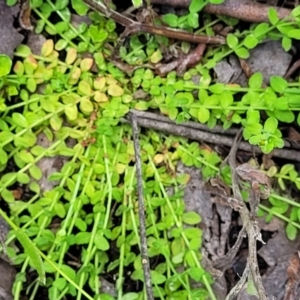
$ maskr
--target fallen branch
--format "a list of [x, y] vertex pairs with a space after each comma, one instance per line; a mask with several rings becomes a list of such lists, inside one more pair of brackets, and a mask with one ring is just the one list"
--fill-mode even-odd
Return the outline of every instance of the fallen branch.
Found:
[[236, 297], [239, 293], [245, 284], [247, 280], [249, 273], [249, 261], [248, 261], [245, 268], [242, 276], [235, 286], [228, 294], [225, 300], [231, 300], [236, 299]]
[[164, 27], [160, 27], [141, 23], [133, 20], [128, 17], [113, 10], [109, 9], [101, 2], [97, 2], [94, 0], [83, 0], [88, 6], [97, 11], [112, 19], [125, 27], [125, 31], [121, 35], [122, 38], [134, 33], [142, 33], [140, 32], [165, 36], [169, 38], [172, 38], [189, 42], [204, 44], [226, 44], [224, 37], [214, 37], [199, 35], [191, 34], [185, 31], [181, 30]]
[[[260, 230], [258, 223], [256, 219], [255, 214], [259, 200], [260, 193], [259, 186], [258, 182], [253, 178], [251, 185], [251, 194], [249, 197], [249, 199], [251, 210], [249, 211], [242, 197], [238, 182], [238, 174], [236, 168], [236, 153], [240, 139], [240, 134], [237, 134], [232, 146], [229, 156], [228, 160], [231, 171], [232, 189], [234, 198], [239, 204], [239, 213], [244, 227], [248, 237], [248, 244], [249, 254], [247, 262], [247, 266], [249, 266], [250, 272], [248, 276], [248, 281], [252, 279], [257, 290], [259, 299], [262, 300], [267, 300], [267, 296], [262, 283], [262, 279], [260, 275], [258, 265], [257, 258], [257, 254], [256, 241], [258, 240], [262, 242]], [[237, 284], [233, 289], [233, 291], [240, 290], [240, 284]], [[242, 279], [243, 286], [245, 282], [244, 273]]]
[[[227, 16], [239, 19], [244, 21], [258, 23], [265, 22], [269, 22], [268, 14], [268, 10], [272, 7], [276, 10], [279, 18], [283, 19], [289, 16], [292, 10], [288, 9], [282, 8], [264, 5], [253, 1], [245, 0], [226, 0], [224, 3], [217, 5], [210, 4], [206, 5], [203, 11], [210, 14], [214, 14]], [[151, 4], [167, 5], [167, 6], [187, 8], [191, 1], [189, 0], [151, 0]]]
[[238, 133], [239, 129], [234, 128], [230, 128], [225, 130], [222, 126], [218, 125], [217, 125], [213, 128], [209, 128], [207, 125], [203, 124], [197, 122], [189, 121], [182, 123], [179, 124], [165, 116], [160, 114], [151, 112], [145, 111], [132, 110], [139, 119], [150, 119], [155, 121], [159, 121], [163, 122], [177, 125], [181, 125], [189, 128], [196, 129], [212, 133], [217, 133], [222, 134], [231, 135], [235, 136]]
[[138, 201], [139, 209], [138, 207], [139, 219], [140, 238], [141, 246], [141, 253], [142, 263], [144, 274], [144, 279], [146, 292], [148, 300], [154, 300], [152, 285], [151, 280], [150, 266], [149, 259], [147, 251], [147, 244], [145, 219], [145, 210], [143, 188], [142, 171], [142, 167], [140, 149], [138, 133], [138, 126], [136, 117], [134, 114], [130, 114], [132, 128], [133, 138], [135, 153], [135, 159], [137, 182], [138, 197]]
[[[218, 145], [223, 145], [231, 147], [233, 143], [233, 138], [228, 136], [221, 135], [217, 133], [213, 134], [211, 133], [216, 131], [213, 130], [205, 132], [201, 124], [195, 125], [198, 123], [189, 122], [186, 124], [176, 124], [176, 122], [170, 120], [166, 121], [163, 116], [159, 116], [155, 119], [156, 114], [152, 114], [152, 118], [145, 118], [146, 114], [144, 111], [140, 116], [140, 112], [136, 113], [138, 125], [143, 127], [163, 131], [167, 133], [188, 138], [197, 141], [210, 143]], [[273, 156], [296, 161], [300, 161], [299, 152], [294, 150], [286, 149], [275, 149], [272, 153]], [[250, 152], [254, 152], [260, 154], [262, 153], [259, 147], [253, 146], [246, 142], [240, 142], [239, 149]], [[122, 122], [129, 122], [129, 118], [127, 116], [126, 119], [122, 119]], [[189, 127], [192, 123], [196, 127]], [[227, 134], [227, 130], [223, 132]], [[148, 117], [149, 115], [152, 113], [148, 113]]]

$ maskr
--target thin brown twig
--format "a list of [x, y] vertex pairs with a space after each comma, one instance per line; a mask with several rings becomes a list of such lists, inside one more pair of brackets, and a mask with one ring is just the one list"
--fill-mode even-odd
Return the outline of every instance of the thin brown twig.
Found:
[[226, 299], [224, 300], [232, 300], [236, 298], [236, 297], [239, 293], [245, 284], [247, 280], [249, 273], [249, 262], [248, 260], [242, 276], [238, 282], [232, 290], [231, 288], [231, 290], [226, 297]]
[[207, 44], [216, 44], [218, 45], [226, 43], [224, 37], [212, 36], [208, 36], [192, 34], [182, 30], [168, 28], [166, 27], [161, 27], [135, 22], [128, 27], [127, 27], [120, 37], [124, 38], [132, 34], [139, 33], [147, 33], [164, 36], [170, 38], [190, 42], [194, 43]]
[[92, 0], [83, 0], [88, 6], [112, 19], [125, 27], [125, 31], [119, 36], [123, 38], [130, 34], [137, 33], [147, 33], [165, 36], [169, 38], [172, 38], [189, 42], [205, 44], [225, 44], [225, 38], [216, 36], [209, 37], [211, 36], [198, 35], [192, 34], [182, 30], [168, 28], [166, 27], [160, 27], [141, 23], [133, 20], [113, 10], [107, 8], [103, 3]]
[[236, 153], [238, 148], [241, 141], [241, 137], [242, 129], [240, 129], [235, 138], [232, 145], [230, 152], [228, 156], [228, 162], [231, 169], [232, 189], [234, 198], [238, 201], [239, 201], [241, 206], [244, 210], [248, 210], [242, 198], [238, 183], [238, 174], [236, 170]]
[[135, 158], [137, 182], [138, 194], [138, 198], [139, 210], [138, 208], [139, 216], [139, 225], [140, 233], [141, 251], [142, 263], [144, 274], [145, 285], [147, 297], [148, 300], [154, 300], [152, 285], [151, 280], [150, 266], [149, 259], [147, 251], [147, 240], [146, 235], [145, 214], [144, 197], [143, 188], [142, 171], [142, 167], [140, 149], [138, 131], [138, 125], [136, 116], [133, 114], [130, 115], [132, 128], [134, 146], [135, 152]]
[[[188, 127], [183, 124], [177, 124], [173, 121], [167, 122], [154, 119], [149, 119], [137, 116], [137, 121], [140, 126], [157, 130], [163, 131], [167, 133], [188, 138], [196, 141], [212, 143], [218, 145], [223, 145], [231, 147], [233, 143], [232, 137], [225, 136], [220, 134], [211, 134], [211, 132], [206, 132], [202, 130]], [[272, 156], [296, 161], [300, 161], [300, 156], [298, 151], [286, 149], [275, 149], [272, 153]], [[253, 146], [246, 142], [240, 142], [239, 149], [250, 152], [262, 153], [259, 147]], [[128, 122], [128, 119], [122, 119], [121, 122]]]
[[259, 297], [263, 300], [267, 299], [265, 290], [263, 286], [262, 281], [258, 267], [257, 254], [256, 241], [258, 240], [264, 244], [260, 231], [257, 219], [256, 218], [258, 207], [260, 200], [260, 187], [258, 181], [254, 180], [251, 184], [251, 188], [249, 200], [250, 207], [249, 218], [250, 216], [251, 225], [248, 232], [248, 245], [255, 245], [252, 247], [249, 246], [249, 251], [250, 269], [253, 281], [258, 291]]
[[[188, 122], [180, 123], [179, 124], [179, 125], [208, 132], [213, 133], [217, 133], [222, 134], [231, 135], [235, 136], [239, 131], [239, 129], [235, 128], [223, 129], [223, 127], [219, 125], [217, 125], [213, 128], [209, 128], [206, 124], [202, 124], [197, 122], [190, 121], [186, 121]], [[146, 119], [150, 119], [155, 121], [159, 121], [174, 124], [178, 124], [176, 122], [165, 116], [157, 113], [146, 111], [140, 111], [132, 109], [134, 110], [130, 110], [135, 113], [135, 115], [139, 118]]]
[[[240, 140], [240, 132], [234, 140], [233, 145], [229, 154], [229, 158], [228, 160], [231, 171], [232, 187], [233, 194], [235, 199], [239, 202], [240, 206], [239, 212], [243, 225], [245, 228], [248, 238], [248, 244], [249, 254], [247, 264], [249, 263], [249, 267], [254, 284], [257, 290], [258, 294], [260, 300], [268, 300], [263, 286], [261, 277], [259, 271], [257, 259], [257, 251], [256, 244], [257, 240], [263, 241], [261, 239], [260, 229], [257, 221], [255, 217], [252, 210], [256, 210], [255, 206], [251, 204], [251, 213], [248, 209], [245, 203], [242, 198], [241, 193], [238, 182], [238, 174], [236, 168], [236, 154]], [[259, 203], [258, 199], [251, 199], [251, 196], [250, 197], [249, 202], [255, 203]], [[256, 190], [250, 195], [255, 197], [260, 197]], [[232, 290], [236, 290], [239, 285], [236, 285]], [[254, 183], [256, 187], [256, 181], [252, 182], [252, 188]]]
[[293, 63], [289, 68], [284, 76], [284, 78], [288, 79], [289, 78], [290, 78], [293, 73], [300, 67], [300, 59], [299, 59]]
[[164, 75], [170, 72], [175, 69], [178, 76], [182, 76], [188, 67], [193, 66], [200, 62], [202, 58], [204, 52], [206, 48], [206, 44], [198, 44], [196, 48], [191, 51], [191, 52], [168, 63], [163, 64], [159, 64], [155, 70], [158, 71], [159, 75]]
[[[236, 18], [244, 21], [258, 23], [265, 22], [269, 22], [268, 12], [271, 7], [275, 9], [277, 12], [279, 19], [283, 19], [288, 17], [292, 10], [288, 9], [276, 7], [260, 4], [253, 1], [243, 0], [227, 0], [223, 3], [218, 5], [209, 4], [205, 7], [204, 7], [203, 11], [210, 14], [214, 14], [227, 16]], [[175, 7], [183, 7], [187, 8], [191, 1], [189, 0], [151, 0], [151, 3], [154, 4], [165, 5]]]
[[[218, 125], [212, 128], [209, 128], [206, 124], [202, 124], [197, 122], [189, 121], [182, 123], [176, 123], [176, 121], [174, 121], [165, 116], [156, 113], [145, 111], [140, 111], [132, 109], [134, 110], [130, 110], [135, 113], [135, 114], [138, 118], [142, 118], [151, 119], [156, 121], [160, 121], [173, 124], [178, 124], [182, 126], [190, 128], [197, 129], [211, 133], [223, 134], [227, 136], [233, 135], [234, 136], [239, 132], [239, 128], [232, 128], [224, 129], [222, 126]], [[286, 148], [290, 148], [292, 147], [290, 142], [288, 141], [284, 141], [284, 147]], [[254, 151], [252, 146], [250, 151]], [[240, 148], [240, 149], [248, 151], [248, 150]]]

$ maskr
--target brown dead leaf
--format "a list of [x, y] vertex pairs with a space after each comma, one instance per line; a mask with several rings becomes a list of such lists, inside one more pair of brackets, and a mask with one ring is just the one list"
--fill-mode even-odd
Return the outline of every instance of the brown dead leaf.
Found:
[[240, 64], [243, 71], [247, 78], [250, 78], [253, 73], [250, 66], [249, 65], [246, 60], [239, 58]]
[[300, 279], [300, 253], [298, 250], [291, 258], [289, 261], [289, 265], [287, 269], [287, 271], [288, 275], [291, 280], [295, 281]]
[[238, 174], [243, 180], [251, 182], [257, 181], [257, 182], [270, 188], [271, 186], [269, 177], [263, 172], [260, 170], [254, 168], [254, 167], [247, 163], [243, 164], [242, 164], [237, 167], [236, 170]]
[[13, 195], [16, 200], [20, 200], [22, 197], [23, 193], [23, 189], [19, 187], [16, 189], [11, 191]]
[[[214, 188], [215, 192], [224, 196], [230, 196], [230, 190], [229, 186], [224, 183], [220, 178], [211, 178], [210, 181], [212, 187]], [[213, 190], [212, 192], [214, 192]]]
[[31, 8], [29, 2], [29, 0], [22, 0], [20, 6], [19, 22], [21, 27], [26, 30], [33, 30], [33, 27], [31, 23]]
[[264, 169], [268, 170], [269, 169], [273, 166], [275, 166], [275, 164], [273, 160], [272, 159], [272, 154], [264, 154], [262, 157], [262, 162]]

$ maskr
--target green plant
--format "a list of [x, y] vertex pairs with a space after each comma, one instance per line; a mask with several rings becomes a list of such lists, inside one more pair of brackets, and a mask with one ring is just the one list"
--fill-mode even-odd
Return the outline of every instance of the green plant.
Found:
[[300, 229], [299, 223], [300, 219], [300, 206], [298, 202], [294, 200], [290, 200], [293, 198], [291, 194], [288, 190], [299, 189], [299, 181], [300, 183], [299, 173], [295, 170], [295, 166], [291, 164], [286, 164], [279, 170], [274, 166], [267, 171], [267, 175], [275, 181], [275, 187], [276, 183], [280, 189], [284, 194], [283, 197], [276, 193], [271, 194], [268, 200], [271, 206], [272, 207], [261, 206], [259, 213], [259, 215], [264, 216], [267, 211], [266, 221], [269, 221], [275, 216], [283, 220], [287, 223], [286, 230], [287, 235], [289, 239], [294, 240], [297, 235], [298, 229]]
[[[84, 288], [87, 284], [96, 295], [101, 285], [98, 281], [99, 272], [114, 272], [117, 267], [119, 274], [124, 274], [126, 268], [134, 263], [136, 271], [132, 276], [132, 280], [141, 280], [140, 255], [130, 247], [138, 247], [137, 217], [135, 212], [134, 195], [134, 169], [129, 165], [133, 158], [133, 147], [128, 126], [116, 126], [120, 117], [127, 113], [132, 101], [124, 74], [106, 62], [102, 56], [96, 53], [93, 58], [84, 58], [72, 47], [67, 48], [65, 60], [61, 61], [52, 40], [47, 40], [41, 50], [41, 55], [34, 55], [27, 46], [21, 45], [16, 51], [15, 56], [19, 58], [13, 67], [13, 74], [1, 76], [3, 98], [10, 99], [16, 94], [20, 96], [20, 101], [13, 104], [6, 102], [2, 111], [0, 140], [1, 144], [1, 169], [4, 173], [1, 177], [0, 195], [9, 207], [13, 224], [21, 227], [24, 232], [46, 256], [40, 253], [45, 260], [44, 267], [47, 277], [46, 285], [49, 289], [49, 299], [59, 299], [68, 293], [80, 299], [85, 294]], [[152, 275], [156, 293], [162, 297], [167, 293], [172, 295], [194, 294], [205, 298], [209, 293], [204, 289], [193, 289], [189, 287], [189, 278], [201, 280], [213, 299], [210, 287], [211, 279], [199, 263], [199, 252], [194, 251], [200, 246], [201, 230], [184, 230], [183, 223], [192, 225], [200, 221], [200, 217], [192, 213], [184, 213], [183, 200], [174, 195], [175, 202], [170, 198], [167, 202], [153, 201], [149, 226], [149, 246], [153, 244], [151, 257], [164, 255], [166, 262], [154, 269]], [[145, 178], [149, 178], [147, 185], [147, 193], [153, 199], [162, 199], [162, 195], [166, 193], [164, 185], [177, 184], [172, 175], [168, 173], [164, 167], [159, 167], [161, 157], [158, 153], [165, 153], [168, 164], [172, 161], [165, 151], [172, 146], [169, 139], [166, 145], [157, 134], [151, 133], [151, 138], [156, 144], [156, 150], [145, 135], [142, 139], [142, 147], [148, 152], [144, 159], [148, 166]], [[38, 164], [47, 156], [65, 156], [67, 160], [61, 170], [50, 175], [49, 180], [59, 182], [51, 190], [44, 190], [38, 183], [44, 172]], [[32, 264], [23, 251], [18, 252], [8, 246], [7, 251], [13, 262], [23, 265], [14, 285], [14, 296], [18, 298], [22, 291], [26, 273]], [[82, 265], [76, 271], [63, 261], [69, 249], [76, 246], [82, 249]], [[14, 185], [23, 185], [30, 195], [30, 199], [16, 201]], [[121, 257], [109, 262], [107, 253], [110, 249], [112, 241], [116, 241]], [[175, 241], [166, 243], [165, 239], [174, 223], [174, 217], [180, 234]], [[141, 297], [142, 293], [127, 293], [123, 291], [122, 276], [116, 284], [119, 297]], [[119, 227], [109, 219], [117, 204], [116, 217], [122, 215], [123, 224]], [[110, 70], [105, 75], [99, 76], [91, 71], [94, 61], [99, 68]], [[37, 138], [42, 132], [50, 142], [47, 148], [38, 144]], [[31, 300], [36, 296], [40, 282], [35, 282], [28, 291]], [[161, 209], [163, 218], [158, 227], [153, 210]], [[49, 230], [55, 217], [60, 219], [59, 231]], [[183, 262], [186, 264], [186, 271], [183, 275], [176, 272], [176, 267]], [[6, 173], [7, 163], [14, 161], [15, 166], [13, 171]], [[155, 175], [159, 177], [161, 183], [157, 186], [151, 178]], [[7, 241], [8, 245], [17, 235], [12, 231]], [[171, 289], [165, 291], [161, 286], [167, 282]], [[182, 183], [187, 182], [188, 178], [180, 176], [178, 180]], [[75, 146], [68, 145], [67, 139], [75, 140]], [[128, 142], [122, 143], [123, 135], [128, 136]], [[193, 151], [197, 151], [197, 144], [193, 144]], [[178, 250], [169, 251], [178, 244]], [[165, 245], [160, 253], [162, 241]], [[110, 297], [101, 293], [101, 297]], [[124, 176], [125, 182], [119, 181]]]
[[213, 4], [220, 4], [224, 2], [224, 0], [202, 0], [200, 1], [196, 0], [192, 0], [189, 6], [189, 12], [187, 15], [179, 16], [179, 18], [176, 14], [170, 13], [162, 16], [162, 20], [163, 22], [171, 27], [184, 29], [189, 30], [195, 29], [199, 28], [199, 14], [198, 14], [206, 5], [210, 3]]
[[[143, 299], [143, 289], [128, 291], [125, 283], [143, 281], [138, 228], [134, 151], [130, 127], [118, 122], [132, 107], [139, 110], [156, 109], [180, 123], [192, 118], [213, 128], [219, 122], [227, 129], [235, 123], [244, 126], [244, 138], [257, 145], [266, 153], [284, 145], [278, 127], [280, 123], [300, 122], [299, 111], [299, 83], [290, 83], [277, 76], [271, 77], [270, 87], [262, 87], [262, 74], [251, 75], [248, 88], [214, 82], [209, 70], [220, 60], [233, 52], [242, 57], [247, 57], [249, 49], [270, 36], [282, 39], [283, 47], [288, 50], [299, 26], [298, 9], [293, 10], [294, 21], [277, 20], [272, 10], [269, 15], [272, 24], [258, 24], [241, 33], [237, 32], [227, 37], [227, 44], [207, 51], [203, 63], [187, 71], [181, 79], [172, 71], [164, 78], [157, 75], [144, 64], [162, 61], [163, 46], [167, 46], [166, 39], [144, 35], [148, 42], [145, 47], [136, 35], [129, 38], [129, 47], [121, 46], [119, 55], [126, 63], [140, 66], [129, 77], [107, 59], [117, 41], [116, 23], [92, 11], [88, 14], [92, 23], [71, 24], [70, 7], [79, 15], [85, 15], [89, 8], [81, 1], [34, 1], [30, 3], [37, 18], [36, 33], [45, 32], [49, 38], [42, 47], [40, 55], [34, 55], [26, 45], [20, 45], [16, 50], [14, 67], [8, 57], [0, 56], [1, 71], [0, 78], [0, 196], [10, 210], [10, 223], [13, 229], [19, 229], [31, 239], [24, 248], [35, 247], [34, 256], [43, 258], [49, 299], [60, 299], [69, 294], [78, 299], [113, 299], [114, 297], [101, 291], [101, 278], [119, 276], [113, 282], [116, 288], [115, 295], [118, 299]], [[154, 294], [161, 299], [196, 299], [215, 298], [210, 286], [212, 278], [200, 265], [201, 230], [195, 226], [202, 220], [195, 212], [185, 212], [182, 189], [189, 180], [189, 175], [176, 175], [176, 164], [179, 159], [186, 165], [200, 168], [205, 179], [221, 174], [226, 183], [231, 184], [227, 167], [220, 170], [221, 157], [207, 149], [201, 149], [198, 143], [149, 131], [140, 135], [146, 203], [146, 219], [149, 256], [153, 262], [152, 277]], [[260, 205], [260, 214], [267, 210], [269, 219], [274, 215], [286, 221], [288, 237], [294, 239], [299, 228], [298, 203], [273, 193], [269, 205]], [[17, 237], [21, 238], [19, 232], [11, 231], [7, 241], [7, 251], [12, 261], [21, 266], [14, 287], [15, 299], [24, 293], [25, 274], [35, 267], [43, 278], [40, 264], [32, 264], [22, 248], [16, 250], [8, 245]], [[192, 1], [188, 16], [177, 18], [175, 22], [165, 16], [162, 20], [171, 26], [184, 28], [191, 31], [197, 28], [196, 16], [207, 1]], [[59, 157], [63, 162], [63, 166], [50, 174], [48, 180], [54, 184], [47, 191], [39, 184], [44, 172], [39, 163], [47, 157]], [[284, 166], [279, 173], [269, 170], [269, 174], [278, 179], [279, 185], [283, 191], [287, 182], [299, 188], [298, 173], [290, 166]], [[35, 299], [41, 282], [32, 282], [27, 291], [29, 299]], [[212, 32], [212, 25], [218, 22], [219, 18], [212, 21], [208, 16], [203, 20], [205, 25], [200, 31]], [[132, 96], [140, 89], [151, 99], [147, 101]], [[21, 187], [29, 195], [16, 199], [16, 186]], [[38, 138], [42, 133], [48, 141], [48, 146], [39, 145]], [[77, 258], [65, 259], [75, 249], [78, 254]], [[194, 279], [203, 285], [196, 289], [192, 284]], [[176, 191], [171, 195], [166, 191], [170, 186]], [[200, 74], [199, 84], [191, 81]], [[267, 119], [261, 118], [261, 112], [266, 112]], [[188, 28], [183, 26], [184, 20], [188, 20]], [[59, 36], [55, 43], [51, 36]], [[182, 43], [182, 49], [191, 45]], [[179, 273], [177, 267], [182, 267], [184, 271]], [[209, 1], [216, 4], [223, 1]]]

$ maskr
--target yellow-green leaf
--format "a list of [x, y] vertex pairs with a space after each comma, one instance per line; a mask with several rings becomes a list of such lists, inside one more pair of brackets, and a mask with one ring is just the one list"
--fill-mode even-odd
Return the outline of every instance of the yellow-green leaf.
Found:
[[46, 281], [44, 266], [43, 267], [43, 262], [37, 248], [36, 247], [29, 238], [22, 230], [18, 228], [15, 232], [17, 238], [24, 248], [25, 251], [28, 255], [32, 263], [32, 265], [36, 270], [37, 271], [39, 276], [39, 279], [44, 285]]
[[94, 81], [94, 88], [97, 90], [101, 90], [105, 87], [106, 83], [106, 78], [104, 77], [97, 77]]
[[5, 188], [4, 188], [1, 193], [1, 197], [5, 200], [3, 201], [10, 203], [15, 201], [15, 199], [11, 191]]
[[71, 49], [68, 49], [65, 62], [67, 63], [65, 64], [72, 64], [75, 60], [77, 56], [77, 50], [73, 48], [69, 48]]
[[54, 49], [54, 43], [52, 39], [49, 39], [45, 41], [41, 49], [41, 52], [42, 56], [46, 57], [50, 55]]
[[71, 105], [73, 106], [67, 106], [65, 109], [65, 113], [67, 117], [70, 121], [76, 120], [78, 115], [78, 110], [76, 105]]
[[81, 73], [81, 69], [77, 67], [76, 67], [72, 69], [70, 73], [70, 78], [69, 76], [68, 84], [73, 85], [75, 85], [78, 81], [80, 77]]
[[94, 243], [95, 241], [96, 246], [99, 250], [106, 251], [110, 248], [109, 244], [107, 240], [102, 234], [98, 233], [97, 233], [95, 237]]
[[198, 119], [201, 123], [205, 123], [209, 120], [210, 116], [210, 113], [208, 109], [204, 107], [200, 107], [198, 111]]
[[80, 110], [85, 114], [90, 114], [92, 112], [94, 108], [92, 103], [89, 99], [85, 98], [82, 98], [80, 102]]
[[110, 96], [115, 96], [113, 97], [122, 96], [124, 92], [124, 91], [119, 85], [115, 84], [112, 84], [108, 86], [108, 91], [107, 91]]
[[57, 131], [61, 128], [62, 124], [62, 120], [58, 115], [54, 115], [56, 116], [51, 117], [50, 122], [50, 124], [53, 130]]
[[109, 100], [106, 94], [98, 91], [96, 91], [94, 95], [94, 100], [97, 102], [107, 102]]
[[78, 92], [82, 95], [87, 95], [87, 96], [91, 94], [92, 91], [90, 86], [88, 82], [84, 80], [81, 80], [78, 85]]
[[17, 113], [16, 112], [12, 114], [12, 119], [16, 125], [17, 125], [23, 128], [27, 128], [29, 125], [26, 118], [22, 115], [23, 114]]
[[91, 58], [84, 58], [80, 63], [80, 67], [82, 71], [86, 71], [90, 70], [93, 64], [93, 59]]

